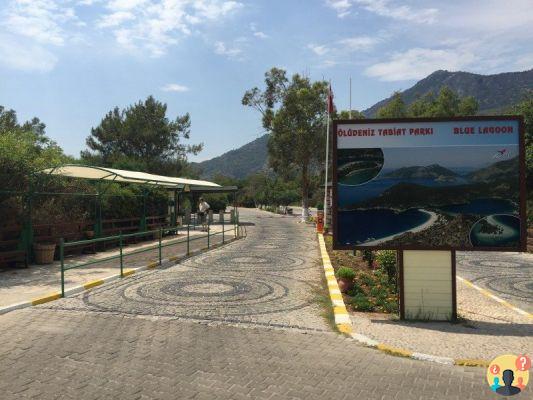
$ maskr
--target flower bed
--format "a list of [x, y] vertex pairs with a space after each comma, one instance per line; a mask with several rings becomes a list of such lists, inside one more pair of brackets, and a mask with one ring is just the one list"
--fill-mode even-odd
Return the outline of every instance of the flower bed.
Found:
[[354, 271], [354, 277], [349, 289], [343, 295], [344, 301], [348, 309], [352, 311], [398, 313], [398, 301], [396, 279], [396, 265], [394, 252], [384, 251], [353, 255], [353, 251], [332, 250], [332, 236], [325, 236], [326, 247], [336, 274], [340, 274], [344, 279], [347, 275], [346, 268]]

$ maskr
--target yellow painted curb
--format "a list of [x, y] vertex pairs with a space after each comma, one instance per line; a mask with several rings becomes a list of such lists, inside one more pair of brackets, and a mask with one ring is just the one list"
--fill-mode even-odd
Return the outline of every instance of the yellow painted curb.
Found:
[[472, 359], [456, 359], [455, 361], [454, 359], [454, 364], [458, 366], [462, 366], [481, 367], [488, 367], [490, 363], [490, 362], [484, 360]]
[[100, 285], [104, 283], [104, 280], [95, 280], [83, 285], [83, 286], [85, 289], [89, 289], [96, 286]]
[[126, 276], [127, 276], [131, 275], [135, 273], [135, 270], [124, 270], [123, 273], [124, 278]]
[[336, 325], [338, 326], [337, 327], [340, 332], [349, 335], [351, 335], [353, 331], [352, 326], [351, 324], [341, 323]]
[[342, 314], [348, 314], [346, 307], [344, 305], [342, 306], [338, 306], [334, 307], [334, 313], [335, 315]]
[[321, 254], [325, 277], [327, 282], [329, 296], [333, 306], [333, 311], [336, 323], [338, 331], [348, 336], [352, 334], [353, 329], [349, 315], [343, 301], [342, 295], [340, 293], [337, 281], [334, 275], [334, 270], [326, 248], [324, 238], [322, 234], [318, 234], [319, 245]]
[[32, 300], [31, 304], [33, 305], [37, 305], [49, 302], [61, 298], [61, 293], [54, 293], [47, 296], [40, 298], [39, 298]]
[[178, 260], [179, 257], [177, 256], [171, 256], [173, 257], [169, 257], [170, 262], [171, 261], [175, 261]]
[[388, 354], [389, 354], [397, 356], [410, 358], [411, 357], [413, 353], [407, 350], [399, 348], [397, 348], [383, 344], [379, 344], [375, 347], [379, 350]]
[[154, 262], [150, 263], [147, 265], [147, 269], [151, 269], [156, 267], [158, 266], [158, 262]]

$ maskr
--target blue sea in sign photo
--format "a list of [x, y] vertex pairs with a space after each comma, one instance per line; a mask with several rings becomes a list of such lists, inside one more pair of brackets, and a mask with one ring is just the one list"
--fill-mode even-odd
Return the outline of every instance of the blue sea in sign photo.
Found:
[[[412, 209], [397, 213], [397, 212], [387, 209], [375, 209], [371, 210], [361, 210], [345, 211], [339, 212], [338, 223], [338, 235], [344, 245], [355, 245], [401, 233], [412, 229], [424, 224], [430, 219], [430, 214], [416, 209]], [[357, 225], [357, 229], [352, 228]]]
[[[518, 198], [518, 168], [517, 164], [518, 146], [507, 146], [504, 158], [499, 156], [502, 151], [499, 146], [480, 146], [426, 149], [406, 148], [383, 149], [385, 165], [374, 179], [359, 185], [337, 185], [338, 216], [337, 241], [344, 245], [353, 245], [369, 243], [379, 245], [394, 237], [406, 232], [419, 232], [432, 226], [439, 221], [450, 221], [465, 215], [472, 221], [472, 216], [485, 217], [504, 214], [518, 216], [519, 211]], [[501, 236], [501, 244], [495, 236], [490, 238], [491, 246], [503, 246], [516, 238], [508, 239], [511, 228], [506, 227], [506, 240]], [[463, 246], [483, 246], [481, 236], [478, 241], [475, 237]], [[396, 198], [401, 198], [400, 202], [401, 206], [397, 206]], [[464, 236], [468, 242], [468, 231], [464, 231]], [[501, 188], [512, 188], [515, 192], [507, 191]], [[424, 202], [424, 195], [428, 195], [428, 202]], [[414, 193], [410, 199], [411, 189]], [[405, 206], [410, 203], [415, 205]]]
[[[518, 244], [520, 239], [520, 220], [515, 216], [503, 214], [505, 215], [491, 215], [484, 218], [474, 225], [470, 233], [470, 238], [472, 245], [476, 247], [483, 246], [489, 247], [496, 246], [514, 246]], [[496, 232], [483, 232], [482, 222], [488, 223], [493, 227], [499, 228]]]

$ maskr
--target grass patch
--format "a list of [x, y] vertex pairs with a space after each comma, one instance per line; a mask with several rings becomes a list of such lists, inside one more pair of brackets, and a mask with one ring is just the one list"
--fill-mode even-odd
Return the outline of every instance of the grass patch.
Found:
[[[325, 274], [321, 274], [321, 283], [320, 287], [316, 287], [315, 292], [315, 302], [319, 305], [320, 309], [320, 314], [331, 328], [338, 331], [337, 327], [335, 323], [335, 318], [333, 310], [333, 305], [331, 301], [327, 287], [327, 281], [324, 275]], [[322, 269], [322, 265], [321, 261], [317, 261], [318, 265]]]

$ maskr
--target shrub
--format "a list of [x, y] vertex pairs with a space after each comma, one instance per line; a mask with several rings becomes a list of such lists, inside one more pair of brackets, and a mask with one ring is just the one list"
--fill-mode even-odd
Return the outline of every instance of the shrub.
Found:
[[362, 257], [367, 263], [370, 269], [371, 268], [373, 267], [374, 258], [375, 260], [374, 254], [372, 251], [368, 250], [363, 250], [362, 253]]
[[362, 287], [356, 282], [354, 282], [352, 287], [348, 292], [347, 294], [350, 296], [355, 296], [361, 293], [365, 294], [364, 293], [364, 291]]
[[366, 295], [365, 295], [361, 293], [358, 294], [352, 298], [351, 303], [354, 308], [360, 311], [372, 311], [374, 307]]
[[395, 283], [396, 279], [397, 263], [396, 252], [392, 250], [379, 250], [376, 255], [376, 260], [382, 270], [387, 274], [390, 283]]
[[355, 273], [352, 269], [345, 267], [341, 267], [337, 272], [337, 277], [339, 278], [346, 279], [352, 281], [355, 277]]

